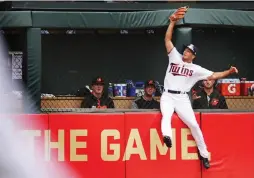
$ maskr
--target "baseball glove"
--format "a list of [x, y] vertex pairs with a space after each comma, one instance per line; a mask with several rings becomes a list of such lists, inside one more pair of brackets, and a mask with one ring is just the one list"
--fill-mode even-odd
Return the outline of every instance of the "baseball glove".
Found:
[[179, 8], [170, 16], [170, 20], [172, 21], [176, 21], [183, 18], [185, 15], [188, 9], [188, 7], [186, 6], [184, 7]]

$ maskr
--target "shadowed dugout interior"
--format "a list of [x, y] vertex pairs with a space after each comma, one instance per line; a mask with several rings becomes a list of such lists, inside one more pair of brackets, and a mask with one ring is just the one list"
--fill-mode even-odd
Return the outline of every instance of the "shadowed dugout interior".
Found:
[[[145, 30], [132, 30], [128, 31], [112, 30], [103, 31], [97, 30], [78, 30], [74, 31], [60, 30], [52, 30], [48, 29], [42, 32], [42, 77], [41, 92], [58, 95], [75, 94], [77, 90], [85, 85], [89, 85], [93, 77], [100, 75], [104, 77], [107, 83], [110, 82], [116, 83], [125, 81], [127, 79], [131, 79], [134, 81], [143, 81], [151, 78], [159, 81], [162, 85], [168, 63], [166, 51], [164, 44], [164, 36], [166, 28]], [[192, 41], [199, 49], [196, 63], [211, 70], [218, 71], [228, 69], [231, 65], [238, 66], [240, 73], [230, 78], [241, 77], [247, 77], [248, 80], [254, 80], [254, 74], [251, 67], [254, 66], [253, 57], [253, 50], [252, 43], [254, 39], [254, 33], [247, 29], [216, 28], [218, 29], [206, 28], [193, 28], [192, 33]]]

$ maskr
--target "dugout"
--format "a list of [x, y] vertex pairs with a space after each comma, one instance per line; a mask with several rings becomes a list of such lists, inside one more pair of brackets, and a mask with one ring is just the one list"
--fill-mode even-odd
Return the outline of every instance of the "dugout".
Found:
[[[97, 75], [105, 75], [107, 82], [111, 80], [133, 79], [134, 80], [145, 80], [149, 78], [153, 78], [162, 82], [167, 61], [163, 41], [164, 34], [168, 23], [168, 16], [175, 10], [159, 10], [155, 11], [129, 12], [71, 12], [59, 11], [55, 12], [51, 11], [11, 11], [1, 12], [1, 27], [5, 30], [15, 29], [16, 31], [20, 31], [21, 35], [17, 37], [24, 52], [24, 76], [23, 80], [34, 102], [32, 106], [28, 106], [28, 110], [35, 108], [39, 112], [41, 93], [49, 93], [65, 95], [74, 93], [83, 84], [90, 82], [92, 76]], [[254, 15], [252, 11], [242, 11], [211, 9], [194, 9], [190, 8], [184, 19], [178, 23], [174, 38], [177, 48], [181, 50], [182, 44], [193, 42], [199, 47], [198, 63], [213, 70], [223, 70], [231, 65], [237, 65], [240, 71], [240, 75], [252, 79], [254, 78], [251, 68], [254, 64], [252, 58], [252, 42], [254, 38], [252, 26], [254, 26]], [[14, 45], [17, 41], [15, 40], [10, 44]], [[72, 34], [74, 29], [77, 34]], [[143, 70], [146, 68], [151, 70]]]

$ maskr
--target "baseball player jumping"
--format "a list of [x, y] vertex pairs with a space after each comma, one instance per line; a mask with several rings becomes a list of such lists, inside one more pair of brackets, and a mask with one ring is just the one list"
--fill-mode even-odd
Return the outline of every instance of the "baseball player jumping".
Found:
[[182, 56], [174, 46], [171, 40], [173, 31], [175, 24], [179, 19], [183, 18], [187, 11], [187, 7], [180, 7], [174, 14], [170, 16], [170, 23], [167, 30], [165, 37], [165, 44], [168, 55], [169, 62], [164, 81], [164, 91], [161, 97], [160, 104], [161, 111], [162, 115], [161, 128], [164, 143], [170, 148], [172, 145], [171, 139], [172, 137], [171, 122], [171, 118], [174, 111], [175, 111], [181, 120], [189, 127], [197, 145], [199, 158], [203, 162], [203, 166], [207, 169], [211, 166], [208, 159], [209, 154], [200, 128], [196, 120], [194, 112], [192, 108], [191, 103], [189, 97], [187, 93], [190, 91], [194, 84], [200, 80], [214, 80], [222, 78], [234, 73], [238, 73], [238, 70], [234, 67], [232, 67], [228, 70], [221, 72], [213, 72], [202, 67], [198, 65], [192, 63], [196, 56], [196, 47], [192, 44], [186, 46]]

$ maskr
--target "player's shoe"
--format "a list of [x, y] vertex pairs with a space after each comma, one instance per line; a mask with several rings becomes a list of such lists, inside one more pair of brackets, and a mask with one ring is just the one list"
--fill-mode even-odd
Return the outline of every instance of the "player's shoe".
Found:
[[205, 158], [201, 156], [199, 151], [198, 149], [198, 154], [199, 158], [202, 162], [204, 167], [207, 169], [211, 168], [210, 167], [210, 164], [208, 158]]
[[202, 159], [203, 165], [206, 169], [208, 169], [210, 168], [210, 164], [208, 158], [204, 158]]
[[171, 148], [172, 146], [171, 138], [169, 136], [165, 136], [164, 135], [163, 140], [167, 147]]

